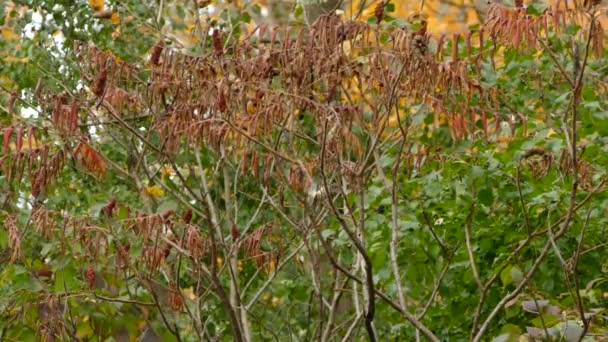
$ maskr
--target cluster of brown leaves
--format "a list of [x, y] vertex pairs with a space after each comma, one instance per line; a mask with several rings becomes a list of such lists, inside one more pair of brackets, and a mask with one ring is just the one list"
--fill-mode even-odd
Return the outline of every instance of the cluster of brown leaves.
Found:
[[[495, 2], [491, 5], [488, 12], [488, 18], [485, 25], [491, 37], [500, 43], [517, 48], [526, 48], [537, 49], [541, 47], [539, 39], [546, 39], [548, 31], [551, 29], [556, 32], [561, 32], [566, 30], [567, 26], [571, 23], [584, 23], [589, 20], [589, 15], [584, 11], [582, 12], [577, 6], [569, 7], [566, 0], [566, 6], [562, 7], [559, 0], [547, 8], [544, 12], [539, 15], [529, 15], [526, 10], [521, 1], [516, 1], [515, 9]], [[604, 31], [600, 22], [596, 21], [591, 31], [592, 41], [592, 50], [596, 57], [600, 57], [603, 51]]]
[[93, 260], [97, 260], [100, 255], [105, 255], [106, 257], [109, 250], [108, 237], [104, 229], [104, 228], [87, 224], [78, 229], [78, 231], [74, 231], [75, 235], [77, 232], [77, 240], [86, 251], [88, 256]]
[[268, 235], [272, 233], [273, 227], [269, 224], [265, 224], [254, 231], [243, 239], [242, 248], [243, 253], [246, 258], [251, 258], [254, 260], [255, 266], [259, 268], [269, 263], [273, 263], [276, 265], [280, 256], [280, 251], [264, 251], [262, 248], [262, 240], [266, 237], [267, 241], [269, 239]]
[[[533, 176], [537, 179], [543, 178], [549, 173], [553, 166], [564, 176], [570, 176], [572, 173], [572, 158], [570, 152], [564, 147], [558, 157], [543, 148], [536, 147], [528, 150], [522, 155], [522, 160], [526, 162]], [[585, 190], [591, 190], [594, 186], [593, 178], [595, 173], [594, 168], [582, 158], [584, 150], [579, 153], [579, 159], [577, 161], [577, 171], [581, 188]]]
[[169, 211], [164, 213], [137, 213], [134, 219], [128, 221], [129, 223], [129, 229], [134, 230], [137, 235], [143, 238], [144, 241], [152, 241], [166, 228], [170, 228], [168, 227], [174, 223], [170, 219], [174, 212]]
[[[577, 161], [577, 171], [579, 179], [579, 184], [582, 189], [589, 191], [594, 187], [593, 177], [595, 173], [593, 166], [588, 163], [582, 158], [584, 152], [584, 148], [579, 154], [579, 158]], [[562, 174], [568, 176], [572, 174], [572, 159], [570, 154], [567, 149], [563, 149], [560, 155], [559, 160], [559, 169]]]
[[62, 95], [58, 95], [53, 99], [55, 104], [51, 116], [51, 122], [55, 129], [61, 134], [68, 137], [78, 135], [79, 133], [79, 112], [80, 106], [78, 100], [74, 100], [68, 105], [66, 96]]
[[[3, 151], [0, 161], [1, 172], [6, 175], [10, 182], [20, 182], [26, 170], [30, 181], [32, 196], [37, 197], [46, 190], [62, 171], [68, 153], [66, 153], [67, 143], [58, 148], [52, 144], [41, 143], [34, 127], [9, 126], [2, 129], [3, 137]], [[53, 112], [51, 121], [58, 132], [65, 136], [74, 136], [77, 132], [77, 116], [78, 106], [75, 102], [70, 105], [61, 104], [61, 100], [56, 100], [58, 104]], [[82, 138], [73, 151], [74, 158], [83, 164], [86, 169], [98, 177], [106, 176], [106, 165], [102, 156], [88, 144], [86, 138]]]
[[90, 264], [85, 272], [84, 277], [89, 289], [93, 289], [95, 285], [96, 277], [96, 273], [93, 264]]
[[184, 247], [190, 254], [193, 258], [198, 259], [206, 256], [209, 246], [209, 242], [207, 239], [203, 239], [197, 227], [191, 224], [186, 224], [185, 229]]
[[167, 249], [160, 248], [157, 246], [147, 246], [143, 248], [141, 256], [143, 262], [149, 269], [154, 271], [158, 270], [163, 260], [168, 256]]
[[46, 239], [49, 239], [52, 235], [53, 231], [55, 227], [55, 221], [52, 216], [51, 212], [47, 210], [44, 206], [39, 206], [33, 210], [31, 219], [37, 233]]
[[106, 176], [106, 163], [102, 156], [95, 150], [89, 145], [87, 137], [83, 137], [79, 143], [74, 147], [73, 155], [77, 161], [81, 163], [85, 168], [95, 176], [99, 178]]
[[182, 296], [180, 292], [180, 289], [176, 282], [177, 281], [171, 281], [169, 284], [169, 288], [168, 303], [171, 310], [179, 312], [183, 310], [184, 305], [184, 301]]
[[533, 176], [537, 179], [539, 179], [546, 176], [554, 162], [555, 158], [551, 153], [542, 148], [531, 148], [525, 152], [522, 156], [522, 160], [525, 160]]
[[[163, 151], [176, 153], [183, 143], [215, 149], [233, 145], [222, 152], [245, 154], [248, 162], [242, 164], [244, 169], [252, 165], [250, 175], [258, 177], [259, 156], [252, 146], [261, 143], [274, 146], [273, 138], [278, 131], [321, 144], [323, 140], [325, 123], [339, 127], [327, 143], [327, 159], [337, 159], [342, 151], [361, 157], [366, 134], [356, 135], [352, 133], [357, 128], [369, 134], [382, 130], [390, 117], [398, 114], [392, 104], [404, 101], [423, 102], [434, 112], [434, 127], [447, 123], [453, 140], [484, 138], [488, 140], [491, 134], [500, 135], [503, 121], [515, 131], [515, 124], [511, 115], [501, 116], [495, 89], [484, 89], [481, 85], [481, 62], [492, 47], [485, 41], [489, 38], [516, 48], [537, 47], [538, 39], [545, 39], [549, 30], [562, 30], [572, 17], [570, 9], [550, 8], [539, 16], [529, 16], [521, 6], [514, 8], [493, 4], [490, 9], [488, 21], [477, 31], [434, 37], [427, 32], [427, 22], [424, 16], [415, 14], [409, 18], [412, 29], [394, 27], [386, 28], [354, 21], [342, 21], [336, 16], [321, 17], [311, 27], [298, 29], [260, 26], [254, 33], [240, 41], [226, 41], [220, 30], [213, 30], [212, 39], [213, 51], [203, 56], [186, 56], [159, 41], [152, 49], [148, 65], [151, 72], [148, 80], [139, 79], [139, 68], [117, 60], [113, 55], [88, 45], [81, 45], [80, 52], [84, 73], [92, 82], [93, 93], [122, 108], [137, 100], [153, 114], [153, 127], [161, 137]], [[275, 156], [264, 159], [263, 181], [270, 181], [271, 168], [289, 177], [292, 188], [300, 188], [301, 178], [290, 163], [280, 163]], [[302, 113], [310, 113], [316, 135], [307, 136], [300, 121]], [[379, 20], [384, 16], [383, 6], [378, 5], [376, 13]], [[364, 110], [372, 113], [372, 118], [363, 118]], [[444, 49], [449, 40], [451, 51]]]
[[124, 89], [133, 86], [132, 78], [138, 72], [138, 68], [122, 61], [113, 55], [103, 51], [92, 45], [82, 43], [76, 46], [76, 50], [79, 57], [84, 61], [83, 68], [91, 78], [90, 87], [91, 92], [97, 99], [105, 101], [115, 109], [120, 114], [124, 109], [131, 110], [139, 108], [140, 102], [139, 97], [132, 94]]
[[7, 216], [4, 221], [4, 224], [8, 234], [8, 246], [10, 249], [10, 259], [12, 263], [22, 256], [22, 251], [21, 244], [22, 246], [22, 241], [21, 233], [16, 223], [16, 219], [11, 216]]
[[[240, 175], [243, 176], [248, 175], [256, 179], [260, 179], [264, 185], [267, 186], [271, 183], [271, 179], [273, 168], [276, 167], [276, 163], [280, 163], [280, 160], [277, 160], [273, 155], [269, 153], [265, 154], [263, 159], [264, 160], [260, 161], [260, 154], [256, 149], [250, 153], [249, 152], [245, 152], [241, 161], [241, 169]], [[262, 172], [260, 173], [260, 167], [262, 168]], [[260, 174], [262, 177], [260, 178]]]
[[66, 154], [63, 150], [59, 149], [53, 155], [49, 157], [49, 149], [46, 145], [42, 150], [40, 161], [40, 168], [30, 174], [30, 180], [33, 197], [37, 197], [48, 188], [52, 181], [58, 177], [63, 168]]
[[123, 269], [125, 269], [129, 267], [130, 263], [130, 256], [129, 252], [132, 245], [128, 242], [124, 244], [119, 244], [117, 247], [117, 264], [118, 268]]
[[60, 297], [56, 295], [48, 294], [42, 295], [40, 302], [37, 305], [37, 309], [39, 320], [38, 331], [38, 335], [41, 341], [50, 342], [58, 340], [62, 336], [64, 336], [65, 330], [65, 321], [63, 316], [64, 312], [64, 306]]
[[[2, 172], [7, 178], [9, 182], [13, 181], [20, 182], [23, 176], [26, 166], [30, 174], [40, 165], [38, 161], [40, 156], [44, 154], [46, 146], [39, 146], [36, 144], [35, 129], [32, 127], [25, 128], [20, 126], [9, 126], [1, 129], [3, 136], [2, 155], [0, 158], [0, 167]], [[14, 142], [12, 138], [14, 134]], [[24, 147], [24, 140], [26, 144]]]
[[[128, 229], [133, 231], [138, 237], [142, 239], [145, 245], [140, 256], [142, 261], [149, 269], [154, 271], [158, 269], [163, 261], [169, 256], [172, 247], [161, 239], [161, 235], [168, 236], [173, 230], [175, 223], [172, 219], [174, 215], [174, 211], [168, 211], [163, 213], [136, 213], [135, 217], [125, 220]], [[121, 264], [128, 265], [128, 248], [130, 248], [130, 242], [123, 247]]]

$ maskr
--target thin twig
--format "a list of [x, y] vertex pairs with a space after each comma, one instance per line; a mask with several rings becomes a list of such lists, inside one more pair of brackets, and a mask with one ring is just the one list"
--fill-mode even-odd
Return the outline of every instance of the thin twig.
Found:
[[580, 281], [578, 273], [578, 266], [579, 260], [584, 243], [585, 233], [588, 226], [589, 221], [592, 209], [592, 207], [590, 207], [587, 212], [586, 218], [581, 231], [578, 244], [577, 249], [573, 258], [572, 267], [573, 278], [575, 286], [575, 290], [577, 306], [579, 312], [580, 318], [583, 323], [584, 327], [584, 331], [579, 337], [578, 342], [581, 342], [583, 338], [588, 330], [590, 325], [590, 319], [585, 318], [585, 309], [580, 290]]
[[528, 237], [529, 237], [531, 233], [531, 229], [528, 216], [528, 211], [524, 198], [521, 188], [520, 166], [519, 164], [516, 168], [516, 184], [520, 201], [522, 207], [522, 211], [524, 219], [524, 223], [526, 228], [526, 230]]
[[478, 286], [479, 291], [482, 292], [484, 291], [484, 286], [479, 275], [475, 261], [474, 257], [473, 250], [471, 243], [471, 224], [475, 209], [474, 204], [473, 204], [467, 217], [464, 226], [465, 236], [465, 240], [469, 261], [474, 278]]

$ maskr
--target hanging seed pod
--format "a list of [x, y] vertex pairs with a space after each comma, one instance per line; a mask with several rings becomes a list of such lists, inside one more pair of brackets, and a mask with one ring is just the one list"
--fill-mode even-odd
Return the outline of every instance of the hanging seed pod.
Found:
[[501, 131], [501, 121], [497, 112], [494, 114], [495, 126], [495, 135], [497, 139], [499, 138], [502, 132]]
[[218, 99], [217, 97], [216, 107], [219, 112], [223, 113], [226, 111], [227, 107], [227, 103], [225, 95], [223, 91], [221, 90], [219, 90]]
[[23, 145], [23, 127], [18, 127], [16, 131], [16, 152], [19, 153], [21, 152]]
[[224, 55], [223, 46], [221, 35], [219, 29], [217, 29], [217, 28], [213, 30], [212, 37], [214, 50], [217, 57], [221, 57]]
[[188, 224], [191, 222], [192, 216], [192, 211], [189, 207], [184, 213], [182, 218], [185, 223]]
[[437, 60], [441, 60], [443, 49], [443, 43], [444, 45], [446, 35], [442, 33], [437, 42], [437, 46], [436, 57]]
[[453, 36], [452, 45], [452, 62], [457, 62], [458, 60], [458, 44], [460, 35], [459, 33], [455, 33]]
[[264, 167], [263, 182], [266, 187], [269, 187], [271, 180], [271, 176], [273, 164], [273, 158], [272, 154], [268, 154], [265, 156]]
[[10, 95], [8, 102], [7, 110], [10, 118], [14, 112], [14, 108], [17, 98], [17, 93], [13, 92], [11, 92]]
[[513, 25], [514, 25], [513, 31], [514, 31], [512, 42], [513, 46], [518, 49], [520, 48], [521, 40], [522, 42], [522, 36], [521, 21], [519, 18], [514, 21]]
[[198, 258], [204, 255], [204, 248], [202, 239], [198, 231], [195, 227], [191, 225], [187, 225], [186, 229], [185, 242], [185, 249], [190, 253], [193, 258]]
[[182, 297], [179, 292], [180, 290], [175, 281], [171, 281], [169, 285], [169, 290], [168, 303], [171, 310], [178, 312], [182, 311], [183, 307], [184, 307], [184, 302]]
[[469, 31], [467, 31], [465, 35], [466, 49], [466, 54], [467, 58], [470, 58], [471, 56], [472, 51], [471, 36], [471, 32]]
[[10, 249], [10, 261], [14, 262], [22, 256], [21, 241], [21, 234], [17, 226], [15, 218], [11, 216], [7, 216], [4, 223], [6, 227], [8, 234], [8, 246]]
[[593, 55], [597, 58], [601, 58], [603, 54], [604, 48], [604, 31], [600, 21], [595, 21], [592, 30], [592, 35], [591, 39], [592, 49]]
[[91, 264], [89, 264], [88, 268], [85, 274], [85, 279], [89, 289], [93, 289], [95, 285], [96, 275], [96, 273], [93, 265]]
[[171, 245], [166, 245], [168, 246], [164, 246], [166, 247], [162, 249], [162, 255], [164, 259], [168, 258], [169, 254], [170, 256], [171, 249]]
[[93, 88], [92, 90], [94, 95], [98, 96], [96, 97], [101, 97], [104, 93], [106, 87], [107, 79], [107, 70], [104, 66], [100, 71], [97, 76], [94, 82]]
[[109, 218], [113, 216], [113, 213], [117, 203], [116, 199], [112, 199], [102, 208], [102, 212], [103, 212], [105, 216]]
[[283, 40], [283, 44], [282, 48], [283, 52], [284, 53], [290, 49], [291, 42], [290, 35], [290, 31], [292, 30], [292, 26], [286, 26], [284, 30]]
[[118, 267], [122, 269], [126, 269], [128, 266], [130, 257], [129, 252], [131, 245], [128, 241], [124, 245], [120, 246], [118, 246], [117, 251], [117, 261]]
[[278, 202], [280, 207], [283, 208], [284, 208], [284, 187], [282, 185], [279, 187], [278, 194]]
[[250, 153], [246, 152], [243, 154], [243, 158], [241, 162], [241, 169], [240, 176], [242, 177], [246, 175], [247, 171], [249, 154]]
[[8, 126], [10, 127], [6, 127], [3, 132], [3, 147], [7, 152], [9, 149], [9, 144], [12, 133], [14, 128], [12, 127], [14, 126]]
[[254, 151], [252, 155], [251, 166], [251, 174], [254, 178], [258, 178], [258, 172], [259, 174], [258, 165], [259, 165], [258, 160], [258, 152], [256, 151]]
[[511, 131], [511, 135], [514, 136], [515, 136], [515, 130], [514, 115], [511, 114], [507, 116], [508, 122], [509, 127]]
[[562, 11], [558, 10], [557, 10], [553, 12], [553, 27], [556, 33], [560, 33], [560, 29], [561, 17]]
[[385, 4], [384, 1], [380, 1], [376, 6], [374, 12], [375, 15], [377, 19], [377, 24], [380, 24], [382, 21], [384, 17]]
[[483, 58], [484, 44], [484, 31], [483, 27], [479, 29], [479, 57], [482, 58]]
[[542, 16], [542, 22], [544, 30], [545, 36], [546, 37], [548, 38], [549, 36], [549, 20], [547, 15], [543, 15], [545, 16]]
[[161, 39], [153, 48], [150, 57], [150, 62], [154, 65], [159, 65], [161, 53], [162, 53], [164, 45], [164, 43]]
[[32, 151], [35, 138], [34, 127], [29, 127], [27, 132], [28, 146], [29, 150]]
[[161, 263], [164, 256], [164, 252], [163, 250], [152, 247], [146, 247], [143, 251], [142, 255], [144, 259], [144, 263], [148, 266], [149, 269], [153, 270], [157, 270], [159, 267]]
[[299, 166], [296, 164], [292, 164], [292, 165], [289, 172], [288, 179], [288, 184], [291, 189], [295, 191], [300, 191], [302, 187], [302, 185]]
[[487, 142], [488, 138], [488, 126], [487, 115], [485, 111], [482, 111], [481, 117], [482, 121], [483, 132], [484, 134], [484, 138]]
[[231, 233], [232, 241], [233, 245], [238, 239], [240, 235], [240, 234], [236, 225], [236, 224], [233, 223], [231, 229]]

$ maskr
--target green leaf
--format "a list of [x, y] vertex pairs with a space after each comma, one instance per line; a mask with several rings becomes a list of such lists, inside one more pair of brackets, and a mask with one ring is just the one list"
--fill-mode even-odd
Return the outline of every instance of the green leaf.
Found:
[[511, 269], [510, 276], [514, 283], [519, 284], [523, 279], [524, 275], [522, 271], [516, 266], [513, 266]]
[[40, 254], [43, 258], [47, 256], [48, 254], [55, 246], [53, 243], [44, 243], [42, 248], [40, 252]]
[[539, 16], [547, 9], [547, 5], [546, 4], [538, 3], [529, 3], [526, 12], [527, 14], [535, 16]]
[[[303, 13], [303, 7], [298, 5], [295, 10], [294, 13], [295, 19], [296, 17], [298, 19], [302, 17]], [[259, 9], [258, 12], [255, 13], [259, 15]], [[259, 8], [259, 6], [255, 5], [256, 6]]]
[[8, 235], [6, 230], [2, 229], [1, 231], [0, 229], [0, 248], [4, 249], [7, 248], [8, 244]]
[[157, 211], [159, 213], [163, 213], [169, 210], [177, 211], [178, 207], [179, 207], [177, 202], [173, 200], [169, 199], [169, 200], [164, 201], [158, 206]]
[[80, 288], [80, 283], [78, 277], [78, 272], [72, 264], [67, 264], [69, 265], [64, 266], [62, 271], [61, 269], [55, 271], [55, 279], [54, 288], [55, 292], [62, 293], [66, 291], [71, 291]]
[[511, 272], [512, 266], [507, 266], [501, 271], [500, 276], [501, 281], [504, 286], [511, 284], [513, 281], [512, 277], [511, 276]]
[[481, 190], [480, 190], [478, 194], [478, 198], [480, 203], [486, 206], [490, 206], [492, 205], [494, 201], [494, 197], [493, 192], [491, 188], [485, 188]]
[[335, 235], [335, 231], [330, 229], [326, 229], [321, 232], [322, 239], [326, 239], [331, 236]]

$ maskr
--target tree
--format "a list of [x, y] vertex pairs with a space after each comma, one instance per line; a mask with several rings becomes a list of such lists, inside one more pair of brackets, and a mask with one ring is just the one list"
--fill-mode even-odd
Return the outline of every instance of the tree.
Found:
[[430, 32], [426, 14], [416, 11], [405, 20], [391, 16], [396, 7], [391, 1], [376, 3], [367, 22], [333, 14], [319, 16], [310, 26], [303, 22], [304, 7], [297, 5], [288, 25], [268, 26], [251, 21], [263, 15], [255, 3], [162, 2], [150, 7], [138, 1], [100, 2], [30, 1], [4, 4], [1, 49], [5, 63], [0, 67], [2, 152], [0, 159], [1, 210], [0, 337], [13, 340], [59, 339], [226, 340], [440, 340], [505, 341], [550, 338], [578, 341], [605, 334], [606, 274], [606, 138], [608, 131], [604, 38], [601, 21], [606, 12], [595, 4], [491, 5], [484, 22], [463, 32], [439, 35]]

